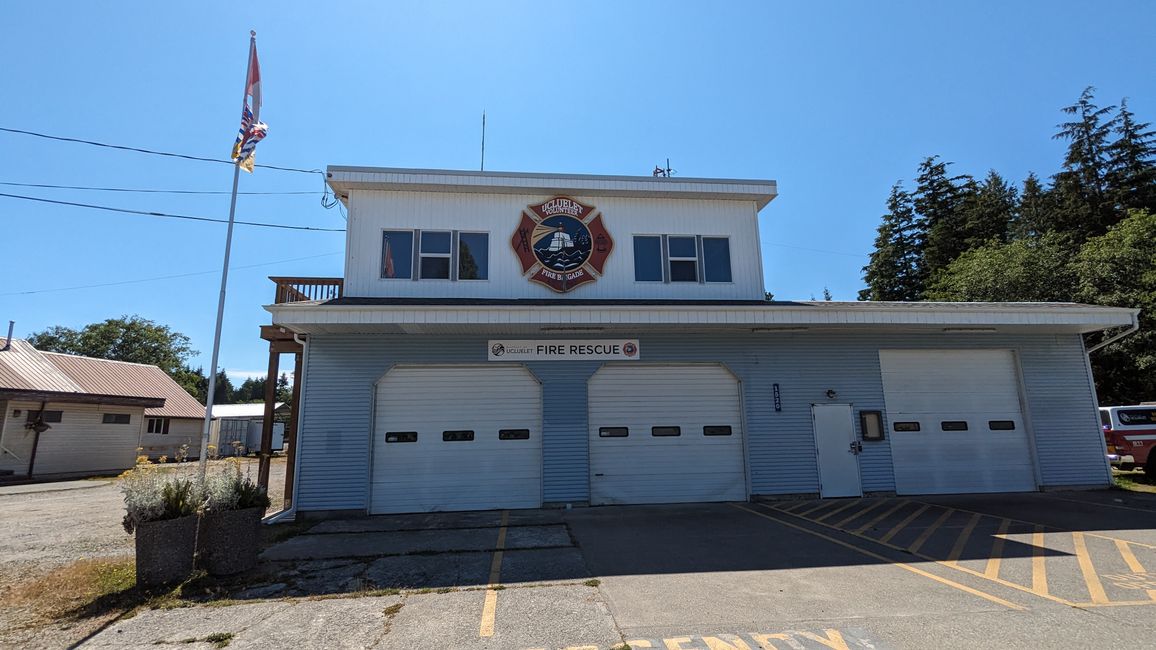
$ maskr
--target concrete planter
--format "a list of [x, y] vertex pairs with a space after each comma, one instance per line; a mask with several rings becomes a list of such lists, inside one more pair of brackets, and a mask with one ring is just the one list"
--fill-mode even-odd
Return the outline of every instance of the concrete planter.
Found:
[[256, 565], [259, 548], [260, 523], [265, 508], [249, 508], [240, 510], [212, 512], [206, 513], [203, 519], [198, 549], [198, 567], [215, 576], [236, 574], [251, 569]]
[[141, 523], [136, 527], [135, 536], [137, 585], [149, 587], [184, 580], [192, 573], [197, 532], [198, 516], [190, 515], [179, 518]]

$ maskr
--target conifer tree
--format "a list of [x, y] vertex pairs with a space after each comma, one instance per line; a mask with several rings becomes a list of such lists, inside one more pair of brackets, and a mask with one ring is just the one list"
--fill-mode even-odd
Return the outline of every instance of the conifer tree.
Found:
[[1010, 239], [1017, 240], [1038, 238], [1045, 233], [1054, 229], [1056, 207], [1053, 195], [1048, 189], [1044, 187], [1037, 176], [1032, 171], [1024, 181], [1017, 208], [1014, 214], [1010, 235]]
[[922, 267], [923, 230], [914, 212], [910, 194], [904, 190], [898, 181], [892, 188], [887, 204], [888, 212], [882, 217], [870, 262], [863, 270], [868, 288], [859, 292], [859, 300], [902, 301], [921, 300], [925, 278]]
[[1115, 209], [1122, 211], [1136, 209], [1156, 212], [1156, 131], [1149, 130], [1150, 124], [1136, 122], [1134, 114], [1128, 109], [1126, 97], [1122, 101], [1113, 125], [1118, 138], [1108, 146], [1109, 157], [1107, 166], [1106, 181]]
[[1003, 243], [1009, 239], [1009, 230], [1014, 220], [1018, 202], [1018, 194], [1016, 188], [1008, 183], [994, 170], [990, 170], [984, 180], [974, 184], [974, 191], [966, 193], [962, 207], [965, 232], [964, 249], [968, 250], [989, 244], [993, 241]]
[[1069, 232], [1077, 244], [1090, 237], [1102, 234], [1118, 219], [1107, 192], [1108, 146], [1114, 120], [1106, 118], [1115, 107], [1099, 107], [1093, 102], [1095, 89], [1090, 86], [1085, 89], [1076, 103], [1061, 109], [1065, 114], [1073, 116], [1073, 120], [1056, 125], [1061, 130], [1052, 138], [1065, 140], [1069, 143], [1062, 170], [1054, 176], [1054, 185], [1060, 209], [1056, 215], [1062, 218], [1055, 229]]
[[967, 190], [973, 186], [969, 176], [948, 177], [946, 167], [952, 163], [939, 161], [939, 156], [931, 156], [920, 164], [916, 190], [913, 195], [913, 205], [926, 231], [926, 242], [923, 248], [923, 264], [926, 274], [930, 276], [947, 265], [967, 249], [966, 244], [967, 230], [962, 207]]

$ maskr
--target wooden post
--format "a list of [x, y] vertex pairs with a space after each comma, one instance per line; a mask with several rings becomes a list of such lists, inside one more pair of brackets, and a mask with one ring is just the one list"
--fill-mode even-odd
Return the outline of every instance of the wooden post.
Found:
[[289, 422], [286, 428], [288, 450], [284, 492], [284, 508], [287, 509], [292, 506], [293, 488], [295, 477], [295, 460], [298, 446], [299, 416], [300, 412], [302, 379], [303, 351], [299, 346], [295, 354], [294, 379], [293, 384]]
[[271, 449], [274, 415], [279, 364], [279, 349], [275, 342], [269, 342], [269, 360], [265, 388], [264, 418], [262, 424], [262, 431], [259, 455], [258, 486], [267, 490], [268, 486], [272, 451]]

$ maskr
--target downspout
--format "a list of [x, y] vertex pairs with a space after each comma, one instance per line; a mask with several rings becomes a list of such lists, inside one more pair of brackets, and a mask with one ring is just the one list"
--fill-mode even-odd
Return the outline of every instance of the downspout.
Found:
[[1127, 329], [1093, 346], [1085, 351], [1089, 355], [1107, 346], [1135, 333], [1139, 330], [1138, 315], [1138, 311], [1133, 311], [1131, 315], [1132, 323]]

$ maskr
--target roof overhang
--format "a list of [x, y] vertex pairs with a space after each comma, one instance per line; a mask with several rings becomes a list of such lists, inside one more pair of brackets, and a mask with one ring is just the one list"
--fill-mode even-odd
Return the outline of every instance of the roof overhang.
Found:
[[777, 183], [772, 180], [719, 179], [531, 173], [329, 166], [326, 173], [327, 182], [337, 196], [345, 202], [351, 190], [375, 190], [499, 194], [543, 194], [577, 196], [615, 196], [643, 198], [736, 200], [755, 202], [759, 211], [777, 196]]
[[42, 391], [0, 388], [0, 399], [27, 401], [36, 401], [56, 403], [71, 403], [96, 404], [150, 408], [163, 407], [166, 400], [162, 398], [102, 395], [83, 393]]
[[908, 331], [977, 334], [1005, 332], [1082, 334], [1135, 325], [1139, 310], [1060, 303], [854, 303], [815, 302], [761, 303], [753, 301], [667, 301], [659, 304], [623, 303], [616, 301], [587, 301], [583, 304], [570, 301], [465, 301], [455, 304], [450, 301], [410, 299], [347, 299], [343, 301], [287, 303], [267, 306], [275, 325], [303, 334], [385, 333], [390, 334], [548, 334], [552, 335], [641, 332], [697, 332], [738, 331], [774, 333], [818, 331]]

